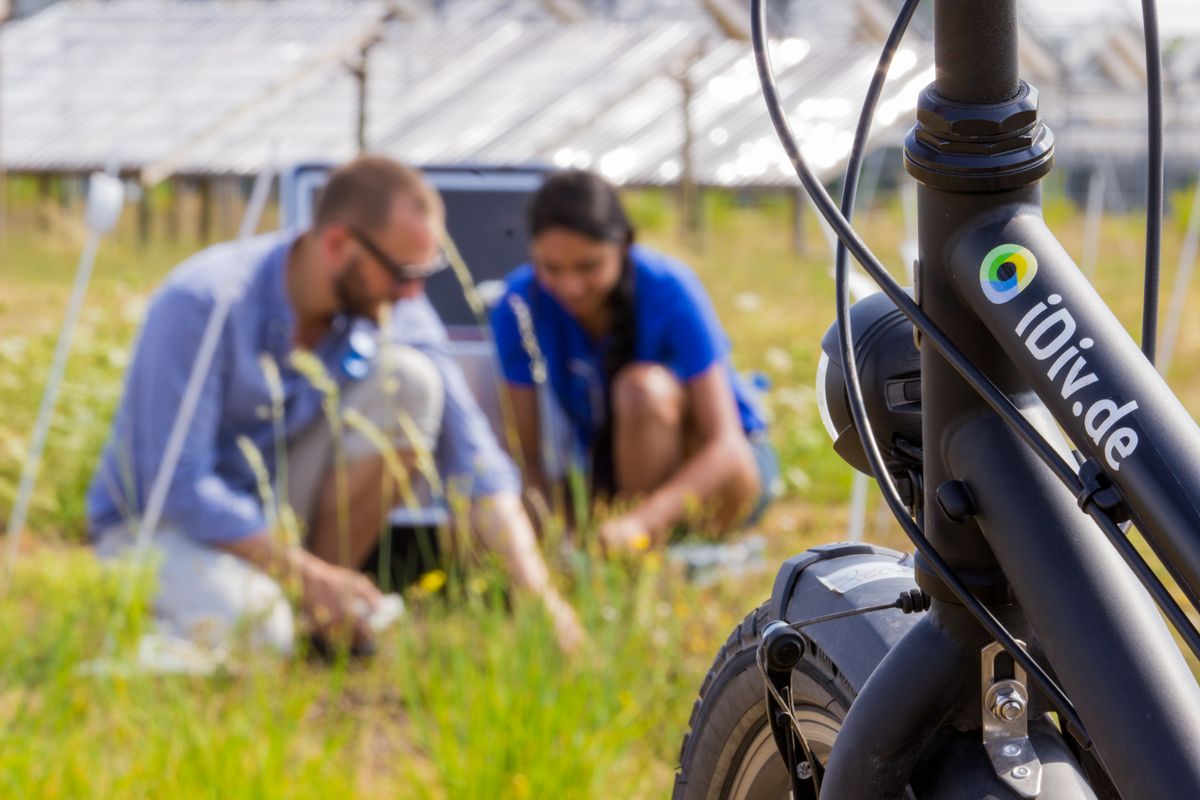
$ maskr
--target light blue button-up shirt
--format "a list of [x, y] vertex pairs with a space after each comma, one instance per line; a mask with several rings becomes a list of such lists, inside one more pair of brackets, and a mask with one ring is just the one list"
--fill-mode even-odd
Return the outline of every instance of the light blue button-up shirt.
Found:
[[[256, 447], [273, 481], [282, 438], [284, 442], [319, 416], [323, 396], [307, 379], [288, 365], [296, 322], [284, 281], [287, 256], [297, 234], [277, 233], [238, 243], [217, 244], [188, 259], [170, 274], [151, 300], [126, 379], [123, 397], [114, 419], [112, 433], [87, 496], [88, 527], [95, 534], [134, 519], [143, 507], [156, 474], [206, 326], [220, 295], [227, 293], [231, 306], [178, 463], [168, 489], [161, 524], [178, 527], [197, 540], [211, 543], [234, 540], [265, 530], [268, 525], [253, 470], [237, 441], [244, 436]], [[445, 350], [445, 330], [424, 298], [396, 316], [397, 337], [426, 352], [441, 371], [446, 387], [445, 417], [437, 450], [438, 463], [445, 477], [467, 475], [472, 496], [520, 489], [516, 470], [498, 446], [456, 366]], [[354, 359], [350, 336], [357, 330], [374, 328], [368, 321], [339, 316], [314, 351], [328, 373], [344, 386], [354, 379], [343, 366]], [[262, 359], [274, 360], [282, 380], [282, 416], [278, 421], [272, 413], [272, 397]]]

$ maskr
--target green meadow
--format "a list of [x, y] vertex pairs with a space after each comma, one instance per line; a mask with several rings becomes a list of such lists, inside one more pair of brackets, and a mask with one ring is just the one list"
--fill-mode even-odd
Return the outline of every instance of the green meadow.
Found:
[[[200, 245], [189, 234], [171, 238], [157, 228], [139, 237], [130, 208], [120, 229], [102, 244], [25, 532], [12, 569], [0, 575], [0, 797], [57, 798], [631, 798], [667, 796], [693, 701], [712, 658], [732, 627], [770, 592], [772, 569], [708, 583], [690, 582], [670, 560], [653, 554], [633, 565], [599, 559], [585, 529], [574, 548], [546, 547], [556, 581], [579, 610], [591, 638], [573, 658], [560, 654], [541, 610], [507, 596], [497, 566], [470, 552], [446, 574], [430, 574], [407, 592], [408, 612], [370, 661], [240, 662], [208, 677], [138, 675], [135, 671], [86, 669], [95, 658], [131, 664], [147, 620], [150, 575], [99, 564], [84, 545], [83, 497], [119, 395], [130, 346], [151, 290], [170, 268]], [[821, 336], [834, 315], [831, 258], [811, 212], [803, 216], [802, 249], [797, 252], [790, 202], [777, 196], [705, 195], [701, 234], [682, 237], [672, 196], [647, 190], [628, 197], [645, 241], [682, 257], [702, 275], [734, 344], [735, 364], [769, 376], [772, 435], [781, 457], [788, 492], [760, 526], [772, 564], [810, 545], [845, 538], [852, 471], [833, 454], [819, 419], [813, 385]], [[0, 258], [0, 514], [11, 506], [84, 236], [79, 209], [46, 204], [20, 186], [9, 189]], [[1106, 218], [1094, 282], [1131, 332], [1140, 321], [1143, 219], [1132, 215]], [[900, 276], [904, 218], [898, 198], [888, 197], [860, 213], [865, 239]], [[1187, 316], [1169, 379], [1193, 415], [1200, 414], [1200, 327]], [[1046, 215], [1076, 259], [1083, 252], [1084, 218], [1070, 203], [1050, 200]], [[873, 494], [866, 524], [871, 539], [898, 548], [905, 544]], [[1171, 287], [1186, 220], [1166, 220], [1163, 287]], [[1200, 310], [1200, 289], [1191, 290], [1187, 308]], [[1174, 207], [1186, 211], [1190, 198], [1177, 198]]]

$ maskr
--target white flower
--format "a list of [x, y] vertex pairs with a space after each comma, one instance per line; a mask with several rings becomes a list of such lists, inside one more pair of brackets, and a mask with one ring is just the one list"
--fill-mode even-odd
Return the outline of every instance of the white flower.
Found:
[[811, 480], [807, 474], [801, 469], [797, 467], [792, 467], [786, 470], [785, 476], [788, 482], [792, 484], [794, 488], [800, 491], [806, 491], [811, 485]]
[[794, 365], [793, 359], [787, 351], [779, 347], [774, 346], [767, 349], [765, 356], [765, 360], [768, 366], [777, 372], [782, 373], [787, 373], [791, 371]]
[[757, 293], [749, 292], [742, 292], [733, 297], [733, 302], [734, 306], [738, 311], [746, 313], [752, 313], [761, 309], [762, 305], [762, 299]]

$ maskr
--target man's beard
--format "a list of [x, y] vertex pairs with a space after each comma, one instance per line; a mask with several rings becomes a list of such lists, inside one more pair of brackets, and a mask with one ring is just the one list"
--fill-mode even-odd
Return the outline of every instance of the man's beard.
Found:
[[356, 255], [337, 278], [334, 287], [342, 312], [349, 315], [375, 320], [380, 303], [368, 294], [361, 273], [361, 261]]

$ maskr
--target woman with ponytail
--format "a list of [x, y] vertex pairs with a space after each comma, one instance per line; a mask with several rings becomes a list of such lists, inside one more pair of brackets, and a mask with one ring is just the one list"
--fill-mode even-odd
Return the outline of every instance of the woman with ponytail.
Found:
[[575, 170], [551, 174], [534, 198], [530, 207], [531, 261], [508, 275], [506, 293], [491, 314], [496, 342], [513, 409], [528, 485], [546, 492], [537, 383], [544, 378], [569, 423], [578, 451], [586, 457], [593, 500], [613, 500], [625, 511], [600, 525], [601, 542], [611, 552], [634, 551], [663, 544], [682, 523], [722, 533], [756, 518], [765, 506], [779, 469], [751, 394], [730, 366], [728, 342], [701, 282], [686, 265], [635, 243], [635, 234], [614, 187], [597, 174]]

